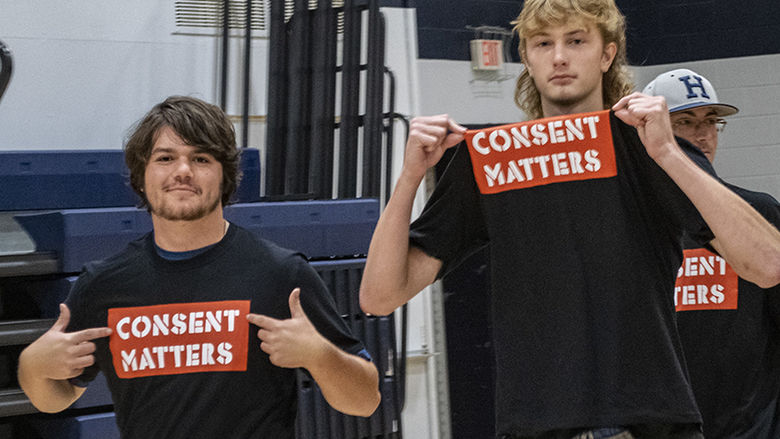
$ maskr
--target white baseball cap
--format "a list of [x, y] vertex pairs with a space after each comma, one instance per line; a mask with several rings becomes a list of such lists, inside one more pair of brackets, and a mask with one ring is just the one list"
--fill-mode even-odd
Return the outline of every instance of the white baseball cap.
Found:
[[677, 69], [660, 74], [644, 88], [643, 93], [652, 96], [664, 96], [666, 100], [670, 113], [703, 106], [712, 106], [718, 116], [728, 116], [739, 112], [738, 108], [732, 105], [719, 102], [715, 90], [710, 82], [704, 77], [688, 69]]

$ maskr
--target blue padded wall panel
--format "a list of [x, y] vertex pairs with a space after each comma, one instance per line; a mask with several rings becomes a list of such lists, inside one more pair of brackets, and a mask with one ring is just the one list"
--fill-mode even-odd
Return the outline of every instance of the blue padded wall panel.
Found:
[[[135, 206], [140, 200], [129, 185], [129, 172], [125, 166], [123, 150], [66, 150], [48, 151], [27, 152], [15, 151], [0, 151], [0, 211], [64, 209]], [[243, 176], [234, 199], [239, 202], [255, 202], [260, 200], [260, 162], [258, 149], [242, 149], [240, 166]]]
[[126, 206], [135, 204], [138, 198], [127, 183], [126, 171], [121, 150], [85, 150], [83, 151], [34, 151], [30, 152], [0, 151], [0, 188], [0, 210], [18, 210]]
[[53, 251], [57, 253], [61, 271], [65, 273], [79, 272], [86, 262], [105, 258], [119, 251], [129, 242], [150, 231], [152, 227], [151, 218], [145, 210], [128, 207], [127, 208], [79, 209], [17, 215], [15, 219], [27, 232], [35, 243], [37, 251]]
[[[281, 246], [302, 252], [310, 258], [342, 257], [366, 254], [379, 213], [379, 204], [377, 199], [343, 200], [235, 204], [225, 207], [225, 218]], [[152, 230], [151, 218], [144, 209], [129, 208], [74, 209], [49, 212], [20, 214], [14, 218], [27, 232], [35, 243], [37, 251], [55, 251], [59, 260], [61, 273], [78, 273], [86, 262], [103, 259], [121, 250], [129, 242]]]
[[290, 202], [273, 202], [253, 204], [237, 204], [229, 206], [225, 209], [225, 218], [281, 246], [303, 252], [308, 258], [326, 258], [336, 256], [341, 257], [366, 254], [374, 228], [379, 216], [379, 204], [377, 199], [351, 199], [345, 200]]

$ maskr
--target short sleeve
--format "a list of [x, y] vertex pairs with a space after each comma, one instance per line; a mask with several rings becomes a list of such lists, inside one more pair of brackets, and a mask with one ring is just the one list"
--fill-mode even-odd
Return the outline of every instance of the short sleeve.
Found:
[[457, 146], [453, 156], [419, 218], [412, 223], [410, 229], [410, 243], [429, 255], [443, 262], [439, 278], [454, 268], [470, 255], [487, 244], [489, 240], [482, 212], [480, 197], [473, 173], [470, 159], [465, 142]]
[[337, 307], [332, 295], [314, 269], [299, 255], [294, 256], [293, 285], [300, 288], [301, 304], [307, 316], [318, 331], [322, 335], [341, 349], [350, 354], [360, 355], [365, 349], [362, 343], [354, 337], [351, 331], [337, 311]]

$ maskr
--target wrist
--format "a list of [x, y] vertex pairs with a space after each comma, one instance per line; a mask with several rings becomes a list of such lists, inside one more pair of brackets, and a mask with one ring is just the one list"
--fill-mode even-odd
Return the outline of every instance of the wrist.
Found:
[[665, 169], [677, 162], [684, 156], [679, 146], [676, 142], [666, 142], [664, 145], [656, 149], [654, 154], [650, 157], [662, 168]]
[[396, 183], [396, 188], [404, 188], [412, 192], [416, 192], [420, 184], [425, 176], [426, 171], [424, 169], [421, 174], [418, 170], [414, 170], [407, 168], [409, 167], [404, 166], [398, 179]]
[[38, 369], [39, 369], [40, 362], [35, 360], [35, 351], [34, 353], [35, 346], [33, 341], [33, 344], [27, 346], [20, 354], [18, 358], [18, 371], [21, 372], [22, 370], [26, 371], [28, 376], [34, 377], [43, 376]]
[[335, 349], [338, 349], [331, 344], [328, 340], [321, 336], [319, 336], [319, 341], [316, 347], [310, 351], [307, 357], [307, 363], [303, 367], [309, 371], [313, 375], [317, 374], [319, 369], [327, 370], [332, 362], [332, 356], [336, 353]]
[[17, 378], [20, 384], [23, 388], [27, 385], [37, 386], [50, 380], [45, 371], [41, 368], [42, 362], [36, 360], [35, 353], [26, 348], [20, 354], [18, 360]]

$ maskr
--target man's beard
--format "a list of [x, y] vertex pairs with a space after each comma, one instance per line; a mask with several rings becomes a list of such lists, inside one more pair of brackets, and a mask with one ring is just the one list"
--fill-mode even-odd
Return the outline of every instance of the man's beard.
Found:
[[221, 200], [219, 196], [210, 204], [202, 204], [191, 208], [177, 209], [170, 206], [164, 202], [159, 206], [155, 206], [149, 203], [150, 211], [155, 215], [166, 220], [173, 221], [192, 221], [200, 219], [213, 212], [220, 204]]
[[568, 96], [560, 98], [551, 99], [550, 101], [557, 106], [563, 108], [570, 108], [578, 104], [583, 101], [584, 97], [582, 94], [577, 96]]

